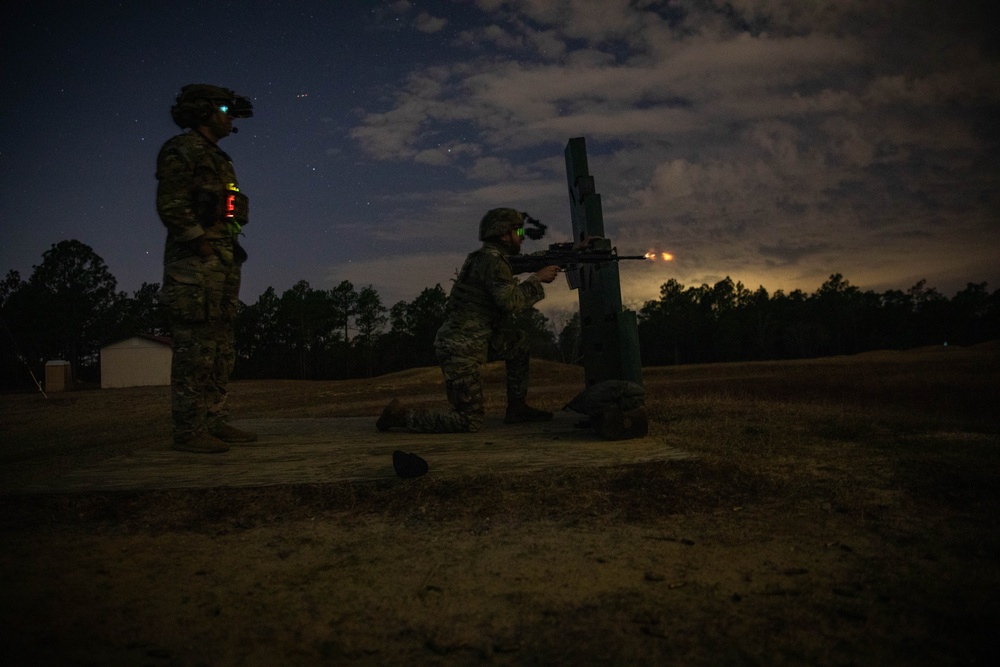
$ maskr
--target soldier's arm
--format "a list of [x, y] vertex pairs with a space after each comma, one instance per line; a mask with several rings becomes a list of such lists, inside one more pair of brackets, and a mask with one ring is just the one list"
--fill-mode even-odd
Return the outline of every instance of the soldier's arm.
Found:
[[165, 146], [158, 157], [157, 166], [157, 210], [161, 220], [167, 228], [170, 235], [180, 242], [190, 242], [203, 236], [205, 232], [196, 214], [193, 193], [194, 168], [175, 147]]
[[528, 308], [545, 298], [544, 290], [538, 277], [533, 275], [521, 282], [514, 278], [508, 263], [499, 261], [493, 263], [489, 268], [487, 279], [494, 302], [505, 312], [511, 313]]

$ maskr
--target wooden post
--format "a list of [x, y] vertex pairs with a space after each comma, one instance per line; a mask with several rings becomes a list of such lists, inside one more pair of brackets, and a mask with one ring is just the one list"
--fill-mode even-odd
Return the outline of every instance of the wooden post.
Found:
[[[642, 378], [638, 339], [636, 313], [623, 309], [622, 303], [618, 262], [580, 265], [579, 295], [581, 343], [587, 387], [606, 380], [625, 380], [641, 384]], [[585, 138], [570, 139], [565, 150], [566, 168], [574, 242], [589, 236], [605, 237], [601, 200], [588, 167]]]

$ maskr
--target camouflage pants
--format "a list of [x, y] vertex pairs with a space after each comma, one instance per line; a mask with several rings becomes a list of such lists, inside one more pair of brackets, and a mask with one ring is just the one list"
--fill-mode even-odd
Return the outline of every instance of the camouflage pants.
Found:
[[500, 329], [478, 345], [469, 340], [461, 341], [437, 340], [436, 351], [445, 381], [447, 396], [453, 408], [448, 411], [422, 410], [412, 410], [407, 413], [407, 425], [410, 431], [425, 433], [476, 432], [481, 428], [485, 413], [481, 368], [489, 358], [504, 359], [506, 369], [506, 391], [508, 403], [523, 400], [527, 395], [529, 376], [529, 351], [526, 337], [522, 331], [510, 329]]
[[235, 361], [233, 322], [237, 311], [241, 269], [238, 265], [226, 263], [216, 256], [211, 258], [189, 257], [166, 265], [161, 298], [170, 316], [173, 344], [171, 376], [173, 433], [175, 440], [184, 440], [227, 419], [227, 386]]

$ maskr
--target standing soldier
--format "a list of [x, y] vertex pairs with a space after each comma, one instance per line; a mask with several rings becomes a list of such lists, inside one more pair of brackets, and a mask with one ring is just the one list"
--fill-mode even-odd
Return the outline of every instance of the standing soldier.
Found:
[[545, 297], [542, 283], [551, 283], [557, 275], [557, 266], [546, 266], [522, 282], [514, 278], [508, 256], [519, 254], [524, 232], [523, 214], [511, 208], [497, 208], [487, 212], [480, 222], [479, 239], [484, 242], [481, 248], [469, 254], [452, 288], [446, 309], [446, 319], [435, 337], [435, 350], [445, 378], [448, 399], [452, 406], [451, 411], [434, 411], [407, 409], [396, 399], [386, 407], [376, 425], [379, 431], [401, 426], [415, 432], [477, 432], [485, 415], [481, 370], [491, 352], [506, 362], [507, 423], [550, 420], [553, 413], [532, 408], [526, 404], [529, 370], [529, 348], [525, 332], [511, 326], [510, 317], [515, 312], [529, 308]]
[[228, 380], [234, 365], [234, 319], [238, 308], [241, 267], [248, 255], [236, 240], [242, 226], [248, 223], [248, 200], [240, 191], [231, 158], [217, 146], [219, 141], [238, 130], [232, 126], [233, 118], [252, 117], [252, 102], [225, 88], [204, 84], [185, 85], [171, 110], [172, 118], [185, 132], [166, 141], [157, 158], [157, 211], [167, 230], [161, 298], [167, 309], [172, 329], [173, 353], [171, 376], [173, 432], [173, 449], [208, 454], [228, 451], [228, 443], [255, 441], [257, 435], [229, 426], [226, 405]]

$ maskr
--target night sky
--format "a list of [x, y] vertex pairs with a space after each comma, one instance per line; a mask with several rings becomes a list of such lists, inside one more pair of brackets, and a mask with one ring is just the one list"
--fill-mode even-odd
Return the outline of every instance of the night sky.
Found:
[[[374, 285], [387, 306], [451, 278], [467, 252], [475, 248], [477, 221], [489, 207], [514, 206], [549, 224], [548, 242], [565, 241], [571, 233], [563, 151], [570, 137], [585, 136], [609, 235], [623, 254], [670, 252], [676, 259], [622, 267], [623, 300], [633, 308], [657, 296], [670, 277], [690, 287], [731, 277], [749, 288], [814, 291], [834, 272], [865, 290], [907, 289], [923, 278], [949, 298], [971, 281], [1000, 287], [1000, 17], [993, 1], [887, 0], [507, 0], [419, 1], [68, 2], [6, 2], [0, 36], [2, 78], [0, 118], [0, 272], [17, 269], [26, 280], [52, 243], [77, 238], [102, 257], [126, 293], [161, 279], [164, 230], [155, 213], [155, 158], [162, 143], [177, 132], [168, 109], [186, 83], [213, 83], [252, 98], [256, 114], [220, 145], [232, 156], [251, 209], [242, 300], [252, 304], [269, 285], [281, 293], [301, 279], [322, 290], [348, 279], [357, 288]], [[560, 279], [548, 287], [543, 312], [561, 317], [576, 301]]]

